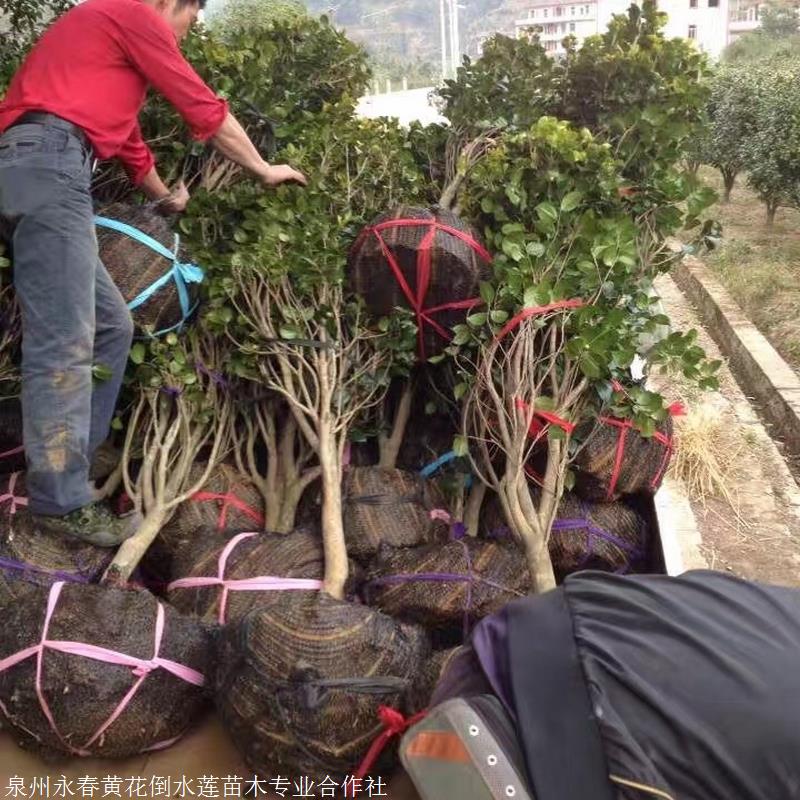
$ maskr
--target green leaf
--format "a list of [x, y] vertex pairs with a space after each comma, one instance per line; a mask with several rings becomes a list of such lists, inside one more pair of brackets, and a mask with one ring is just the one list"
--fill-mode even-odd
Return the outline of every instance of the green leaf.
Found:
[[487, 320], [487, 313], [483, 312], [478, 312], [480, 313], [473, 314], [467, 317], [466, 320], [468, 324], [474, 327], [479, 327], [485, 325]]
[[141, 365], [144, 361], [146, 353], [146, 349], [144, 344], [140, 342], [133, 343], [130, 353], [130, 360], [137, 365]]
[[480, 282], [480, 295], [485, 303], [489, 304], [494, 300], [495, 294], [495, 290], [491, 283], [485, 282]]
[[456, 385], [453, 390], [454, 398], [457, 401], [461, 399], [467, 392], [468, 386], [466, 383], [463, 382]]
[[525, 249], [528, 254], [533, 257], [536, 258], [540, 257], [544, 255], [546, 251], [546, 247], [543, 243], [536, 241], [531, 241], [526, 244]]
[[92, 374], [95, 380], [103, 382], [110, 380], [113, 376], [112, 370], [106, 364], [95, 364], [92, 368]]
[[580, 204], [583, 198], [583, 193], [576, 190], [570, 192], [563, 197], [561, 204], [561, 212], [571, 212]]
[[490, 317], [492, 322], [496, 324], [501, 324], [507, 321], [509, 317], [508, 312], [498, 309], [490, 312]]
[[178, 336], [173, 332], [171, 332], [166, 335], [165, 340], [168, 345], [174, 346], [178, 344]]
[[536, 212], [541, 220], [546, 221], [555, 222], [558, 217], [558, 212], [553, 204], [549, 202], [543, 202], [536, 206]]

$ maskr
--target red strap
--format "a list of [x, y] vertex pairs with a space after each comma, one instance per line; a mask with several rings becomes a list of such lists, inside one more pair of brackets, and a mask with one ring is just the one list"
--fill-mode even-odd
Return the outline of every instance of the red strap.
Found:
[[582, 299], [574, 299], [557, 301], [543, 306], [525, 308], [508, 322], [495, 337], [495, 341], [501, 340], [510, 332], [517, 328], [523, 321], [540, 314], [548, 313], [552, 311], [583, 307], [585, 303]]
[[[555, 425], [569, 434], [573, 433], [575, 429], [575, 424], [551, 412], [543, 411], [539, 411], [534, 409], [530, 427], [529, 428], [529, 434], [534, 438], [540, 434], [544, 426], [536, 420], [536, 417], [543, 419], [549, 424]], [[530, 409], [529, 405], [520, 398], [515, 398], [515, 404], [516, 408], [527, 414]]]
[[395, 219], [385, 221], [373, 226], [369, 230], [380, 232], [392, 228], [415, 227], [429, 226], [447, 233], [461, 240], [477, 253], [479, 257], [487, 263], [491, 263], [492, 256], [477, 240], [466, 232], [432, 219]]
[[613, 500], [617, 483], [619, 479], [624, 455], [627, 433], [632, 427], [631, 423], [621, 426], [617, 441], [616, 452], [614, 465], [607, 493], [607, 500]]
[[230, 506], [234, 507], [246, 516], [255, 522], [260, 525], [264, 525], [264, 517], [259, 513], [250, 507], [242, 500], [233, 494], [225, 493], [197, 492], [191, 498], [197, 502], [222, 501], [217, 527], [220, 531], [225, 529], [227, 524], [227, 511]]
[[[628, 431], [632, 429], [639, 431], [641, 430], [629, 420], [622, 420], [615, 418], [602, 416], [598, 418], [600, 422], [620, 429], [620, 434], [617, 443], [615, 461], [607, 494], [607, 499], [612, 501], [617, 483], [619, 479], [624, 456], [625, 442]], [[667, 469], [673, 448], [672, 438], [660, 431], [655, 431], [652, 438], [665, 448], [660, 466], [651, 480], [651, 488], [656, 488]], [[670, 408], [670, 414], [673, 415], [673, 406], [679, 406], [683, 410], [682, 404], [673, 404]], [[684, 410], [677, 413], [685, 413]]]
[[[423, 307], [430, 283], [431, 273], [431, 254], [437, 231], [442, 231], [461, 239], [484, 260], [490, 262], [492, 257], [475, 239], [462, 231], [430, 219], [416, 220], [399, 219], [387, 221], [363, 230], [359, 240], [372, 233], [378, 241], [381, 251], [416, 317], [418, 333], [418, 343], [420, 360], [425, 360], [424, 338], [425, 325], [429, 326], [441, 337], [449, 342], [453, 334], [433, 319], [431, 315], [443, 311], [469, 309], [484, 302], [479, 298], [457, 301], [428, 308]], [[400, 227], [425, 227], [429, 228], [422, 238], [417, 252], [416, 269], [416, 295], [411, 289], [392, 251], [381, 235], [381, 231]]]
[[367, 753], [353, 776], [362, 779], [368, 775], [386, 746], [393, 737], [403, 734], [407, 729], [417, 723], [427, 715], [427, 710], [423, 710], [412, 716], [407, 718], [395, 709], [385, 706], [379, 706], [378, 715], [384, 729], [372, 743]]

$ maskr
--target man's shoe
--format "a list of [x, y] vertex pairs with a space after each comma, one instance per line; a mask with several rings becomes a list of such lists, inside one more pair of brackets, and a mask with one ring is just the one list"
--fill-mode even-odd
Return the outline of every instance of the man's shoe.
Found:
[[114, 548], [136, 533], [142, 522], [141, 514], [136, 513], [121, 517], [114, 514], [106, 504], [95, 502], [62, 516], [31, 515], [40, 531], [57, 535], [62, 535], [81, 540], [101, 548]]

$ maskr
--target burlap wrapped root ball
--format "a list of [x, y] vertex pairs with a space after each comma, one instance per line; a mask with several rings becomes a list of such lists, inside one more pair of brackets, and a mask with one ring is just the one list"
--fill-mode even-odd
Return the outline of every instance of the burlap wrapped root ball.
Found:
[[[194, 620], [185, 618], [146, 592], [59, 583], [40, 589], [24, 603], [13, 603], [3, 608], [3, 635], [0, 639], [0, 699], [5, 721], [22, 746], [34, 749], [45, 755], [93, 755], [105, 757], [126, 757], [159, 747], [181, 735], [198, 716], [208, 701], [203, 681], [208, 671], [211, 649], [207, 629]], [[124, 663], [118, 665], [77, 653], [72, 643], [113, 651]], [[37, 659], [41, 660], [41, 695], [47, 710], [37, 694]], [[107, 724], [127, 696], [129, 702], [116, 719]], [[161, 640], [156, 648], [157, 619], [162, 618]], [[186, 680], [172, 673], [185, 667]], [[23, 659], [11, 666], [15, 653]], [[36, 648], [45, 640], [39, 657]], [[48, 603], [53, 613], [47, 621]]]
[[575, 493], [586, 499], [601, 502], [610, 502], [631, 494], [654, 494], [660, 486], [669, 465], [673, 448], [673, 419], [668, 416], [652, 437], [645, 437], [627, 421], [603, 416], [590, 426], [582, 426], [577, 438], [584, 441], [572, 464], [576, 477], [574, 489]]
[[[289, 534], [249, 533], [236, 534], [224, 541], [217, 536], [211, 547], [200, 557], [185, 576], [181, 576], [167, 587], [167, 598], [173, 606], [183, 613], [199, 617], [207, 622], [223, 624], [237, 622], [253, 609], [263, 608], [276, 602], [283, 592], [315, 592], [321, 589], [324, 572], [324, 555], [321, 539], [309, 532], [294, 532]], [[197, 586], [198, 578], [205, 578], [208, 586]]]
[[327, 776], [339, 781], [353, 773], [382, 729], [377, 710], [384, 705], [409, 713], [409, 694], [431, 649], [426, 634], [418, 627], [404, 624], [366, 606], [336, 600], [323, 593], [314, 596], [284, 592], [278, 602], [266, 609], [249, 613], [240, 624], [222, 628], [215, 683], [217, 708], [230, 735], [251, 769], [260, 775], [306, 775], [318, 783]]
[[22, 602], [35, 586], [48, 586], [59, 580], [80, 583], [88, 583], [99, 579], [114, 554], [69, 537], [40, 531], [33, 521], [27, 505], [28, 500], [24, 473], [13, 473], [9, 475], [0, 475], [0, 607], [11, 601]]
[[448, 525], [432, 512], [445, 506], [445, 498], [434, 482], [425, 480], [415, 473], [377, 467], [355, 467], [347, 470], [343, 483], [345, 536], [349, 555], [355, 559], [368, 560], [374, 556], [382, 545], [402, 547], [447, 540]]
[[[175, 271], [174, 261], [126, 233], [98, 225], [96, 229], [100, 258], [127, 303], [135, 302], [147, 290], [169, 275], [148, 298], [131, 311], [138, 332], [160, 333], [178, 327], [187, 316], [187, 312], [196, 307], [202, 273], [187, 262], [186, 253], [179, 247], [178, 254], [177, 280], [182, 282], [185, 289], [185, 301], [182, 307]], [[177, 240], [168, 220], [151, 208], [118, 203], [102, 209], [101, 216], [127, 225], [139, 230], [173, 254]]]
[[[223, 544], [229, 534], [264, 530], [264, 505], [262, 496], [250, 479], [227, 464], [220, 464], [214, 468], [199, 492], [180, 505], [175, 513], [162, 529], [145, 557], [144, 568], [149, 580], [162, 587], [174, 579], [191, 574], [190, 570], [207, 551], [218, 543]], [[190, 481], [195, 482], [201, 478], [205, 465], [196, 463], [190, 474]]]
[[430, 629], [461, 629], [466, 633], [476, 622], [530, 591], [530, 580], [526, 561], [511, 549], [497, 543], [465, 538], [447, 543], [409, 548], [386, 549], [381, 552], [368, 570], [363, 591], [365, 599], [369, 604], [397, 618], [420, 623]]
[[[572, 573], [586, 569], [598, 570], [623, 574], [646, 571], [651, 535], [647, 521], [636, 509], [622, 501], [607, 503], [595, 503], [583, 500], [572, 493], [567, 493], [561, 499], [551, 531], [548, 546], [556, 577], [559, 582]], [[524, 557], [522, 543], [517, 540], [507, 525], [498, 499], [494, 495], [486, 503], [481, 522], [482, 535], [517, 549], [520, 557]], [[536, 506], [540, 501], [540, 489], [531, 484], [531, 497]]]
[[430, 702], [435, 690], [441, 679], [458, 653], [462, 650], [462, 646], [451, 647], [432, 650], [430, 657], [425, 662], [419, 675], [415, 681], [411, 694], [410, 702], [413, 712], [422, 711], [430, 707]]
[[427, 209], [401, 205], [389, 213], [381, 216], [362, 232], [351, 247], [348, 258], [349, 279], [353, 291], [362, 297], [371, 313], [377, 317], [391, 315], [397, 307], [411, 308], [416, 312], [419, 331], [419, 357], [424, 360], [442, 352], [451, 338], [453, 326], [464, 322], [470, 308], [480, 304], [479, 284], [488, 277], [488, 268], [491, 258], [472, 229], [456, 215], [442, 208]]

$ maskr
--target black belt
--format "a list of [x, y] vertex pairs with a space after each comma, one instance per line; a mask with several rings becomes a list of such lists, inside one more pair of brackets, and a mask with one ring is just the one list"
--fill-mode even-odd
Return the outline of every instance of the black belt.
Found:
[[13, 122], [9, 128], [24, 124], [39, 124], [50, 125], [66, 132], [76, 137], [87, 150], [92, 151], [91, 144], [83, 129], [76, 125], [55, 115], [44, 112], [30, 111], [24, 113]]

